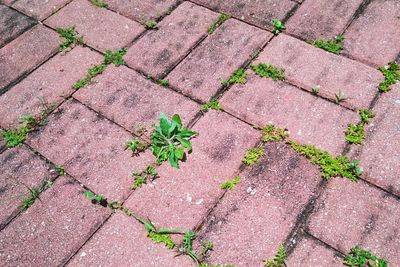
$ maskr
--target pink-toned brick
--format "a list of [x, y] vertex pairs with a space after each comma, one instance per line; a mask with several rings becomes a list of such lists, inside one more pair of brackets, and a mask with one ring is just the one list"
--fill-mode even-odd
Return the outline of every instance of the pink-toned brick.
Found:
[[288, 236], [295, 225], [298, 215], [302, 211], [321, 180], [319, 170], [306, 159], [295, 152], [287, 145], [282, 143], [271, 143], [265, 146], [265, 155], [260, 164], [255, 166], [249, 173], [241, 174], [241, 181], [232, 191], [228, 191], [209, 216], [202, 228], [199, 235], [199, 242], [209, 240], [213, 242], [214, 250], [210, 252], [207, 261], [212, 264], [232, 264], [236, 266], [261, 266], [263, 260], [273, 257], [279, 246]]
[[28, 15], [29, 16], [36, 18], [38, 20], [42, 20], [48, 17], [71, 1], [72, 0], [49, 0], [45, 1], [41, 0], [18, 0], [13, 3], [12, 7]]
[[208, 101], [218, 90], [221, 86], [221, 82], [229, 78], [231, 74], [249, 59], [250, 55], [264, 44], [272, 35], [269, 33], [256, 28], [234, 19], [230, 19], [223, 24], [198, 47], [181, 63], [167, 76], [173, 86], [177, 87], [185, 93], [190, 95], [203, 101]]
[[71, 51], [64, 55], [60, 53], [51, 59], [36, 70], [26, 78], [0, 97], [0, 112], [2, 115], [0, 119], [0, 126], [7, 128], [17, 126], [19, 118], [25, 114], [37, 115], [44, 111], [48, 107], [54, 104], [60, 103], [65, 97], [73, 93], [72, 85], [86, 74], [88, 68], [97, 63], [102, 62], [102, 57], [98, 53], [94, 52], [87, 48], [76, 47]]
[[19, 13], [6, 6], [0, 5], [0, 47], [1, 47], [22, 33], [34, 24], [34, 20]]
[[110, 199], [115, 199], [120, 200], [125, 198], [129, 195], [132, 182], [131, 174], [132, 170], [142, 170], [154, 158], [147, 154], [143, 154], [139, 157], [133, 157], [129, 151], [124, 151], [125, 143], [132, 138], [130, 134], [118, 126], [114, 124], [90, 110], [76, 101], [68, 101], [62, 105], [49, 117], [47, 126], [41, 131], [32, 135], [29, 141], [30, 145], [51, 161], [64, 167], [67, 172], [94, 191], [99, 194], [103, 194]]
[[172, 66], [180, 59], [185, 56], [188, 52], [200, 39], [206, 35], [207, 29], [212, 22], [217, 18], [217, 14], [212, 12], [207, 9], [188, 2], [182, 4], [168, 16], [158, 25], [158, 29], [154, 31], [150, 31], [136, 42], [129, 50], [125, 58], [126, 63], [130, 66], [158, 78], [163, 77]]
[[148, 184], [134, 192], [125, 204], [136, 213], [145, 218], [149, 217], [158, 226], [185, 229], [191, 229], [201, 220], [222, 192], [219, 187], [220, 183], [233, 178], [241, 164], [241, 160], [245, 152], [253, 146], [259, 138], [259, 133], [251, 127], [236, 119], [222, 112], [210, 111], [195, 125], [194, 130], [198, 132], [199, 136], [192, 140], [193, 152], [187, 156], [187, 161], [180, 164], [180, 169], [172, 168], [167, 161], [158, 169], [160, 178], [156, 179], [152, 184]]
[[134, 19], [143, 23], [150, 20], [154, 20], [167, 13], [175, 6], [181, 1], [179, 0], [162, 0], [164, 1], [156, 0], [149, 0], [145, 1], [139, 0], [107, 0], [107, 3], [110, 9], [114, 10], [119, 13], [129, 18]]
[[102, 51], [109, 49], [114, 50], [127, 46], [131, 41], [143, 31], [143, 27], [138, 23], [106, 9], [93, 6], [88, 0], [76, 0], [71, 3], [45, 21], [45, 24], [53, 28], [75, 26], [76, 31], [81, 35], [83, 35], [84, 41], [91, 46]]
[[56, 33], [49, 29], [41, 25], [39, 25], [34, 27], [0, 49], [0, 92], [8, 85], [24, 74], [28, 72], [47, 59], [49, 56], [57, 51], [59, 39]]
[[303, 237], [298, 243], [293, 252], [289, 256], [286, 262], [288, 266], [302, 266], [325, 267], [327, 266], [332, 267], [343, 267], [343, 259], [333, 250], [329, 249], [321, 243], [311, 238], [307, 237]]
[[249, 0], [234, 0], [230, 1], [218, 0], [194, 0], [194, 2], [210, 7], [211, 9], [230, 14], [237, 18], [265, 29], [272, 29], [273, 27], [271, 22], [274, 19], [284, 20], [291, 10], [297, 6], [295, 2], [288, 0], [261, 0], [257, 1]]
[[0, 176], [0, 211], [0, 229], [2, 229], [13, 217], [19, 213], [21, 204], [30, 193], [27, 187], [31, 188], [39, 186], [41, 182], [54, 178], [54, 172], [49, 171], [50, 167], [46, 163], [31, 151], [24, 146], [7, 150], [0, 154], [1, 169]]
[[345, 96], [348, 99], [340, 104], [354, 107], [367, 108], [377, 92], [377, 86], [383, 79], [383, 75], [377, 70], [355, 61], [330, 53], [294, 38], [281, 33], [278, 37], [274, 38], [271, 42], [260, 55], [255, 63], [264, 63], [271, 64], [277, 67], [285, 69], [285, 74], [287, 81], [308, 90], [317, 85], [321, 86], [320, 95], [336, 100], [335, 94], [339, 94], [339, 89]]
[[333, 154], [340, 154], [345, 146], [345, 138], [344, 133], [349, 123], [355, 123], [359, 121], [359, 117], [356, 113], [330, 102], [294, 87], [283, 82], [276, 82], [266, 78], [262, 78], [252, 73], [248, 75], [248, 80], [246, 84], [240, 85], [234, 85], [222, 98], [221, 105], [229, 112], [252, 124], [262, 127], [268, 124], [273, 124], [281, 128], [288, 128], [290, 137], [302, 143], [312, 144]]
[[98, 206], [95, 206], [83, 196], [84, 189], [70, 177], [62, 176], [56, 180], [52, 187], [44, 192], [40, 196], [41, 201], [37, 201], [31, 207], [3, 230], [0, 234], [0, 265], [5, 266], [61, 266], [78, 250], [97, 228], [110, 212]]
[[345, 34], [345, 51], [350, 57], [377, 67], [385, 64], [396, 59], [400, 52], [400, 2], [396, 0], [385, 0], [381, 1], [373, 1], [368, 5], [366, 9], [350, 26]]
[[399, 201], [386, 193], [361, 181], [357, 183], [351, 182], [345, 179], [336, 178], [330, 182], [320, 198], [317, 201], [314, 213], [309, 219], [308, 228], [314, 236], [344, 253], [348, 253], [353, 246], [358, 245], [365, 249], [371, 250], [374, 254], [387, 260], [389, 266], [400, 266], [400, 260], [398, 253], [400, 246], [400, 234], [398, 230], [398, 223], [400, 219], [400, 205]]
[[124, 66], [117, 67], [109, 66], [107, 70], [101, 75], [95, 78], [97, 82], [78, 91], [74, 96], [76, 98], [102, 114], [126, 128], [135, 132], [144, 127], [150, 132], [151, 126], [158, 118], [161, 111], [170, 116], [176, 113], [180, 114], [184, 123], [189, 123], [200, 109], [198, 104], [168, 89], [155, 84], [134, 71]]
[[117, 213], [112, 216], [94, 236], [83, 246], [69, 263], [68, 266], [126, 266], [149, 267], [156, 267], [160, 266], [171, 267], [183, 266], [185, 267], [196, 266], [189, 257], [184, 255], [176, 257], [177, 252], [168, 249], [162, 244], [156, 244], [146, 237], [146, 229], [132, 218], [128, 217], [121, 213]]
[[355, 12], [363, 2], [363, 0], [319, 0], [321, 1], [306, 0], [289, 20], [287, 24], [286, 23], [287, 32], [300, 38], [306, 40], [313, 40], [319, 38], [332, 38], [337, 35], [341, 34], [346, 27], [351, 21]]

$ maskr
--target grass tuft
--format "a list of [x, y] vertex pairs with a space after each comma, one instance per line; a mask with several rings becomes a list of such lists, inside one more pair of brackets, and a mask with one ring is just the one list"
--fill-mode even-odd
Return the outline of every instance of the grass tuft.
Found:
[[277, 68], [271, 65], [269, 65], [262, 63], [257, 64], [259, 65], [251, 65], [251, 69], [258, 75], [262, 77], [270, 78], [275, 81], [278, 80], [284, 80], [285, 78], [284, 73], [284, 69]]
[[313, 45], [318, 48], [320, 48], [331, 53], [338, 55], [342, 52], [344, 44], [344, 36], [340, 35], [339, 35], [332, 39], [327, 39], [325, 42], [323, 39], [319, 39], [309, 42]]

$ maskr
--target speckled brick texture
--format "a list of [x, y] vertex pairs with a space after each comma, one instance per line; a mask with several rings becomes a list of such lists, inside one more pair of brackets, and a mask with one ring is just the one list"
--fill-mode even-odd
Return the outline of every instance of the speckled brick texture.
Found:
[[175, 86], [185, 93], [206, 102], [215, 94], [221, 86], [221, 82], [229, 78], [231, 74], [249, 59], [251, 54], [261, 47], [271, 36], [271, 34], [233, 19], [229, 19], [199, 46], [180, 64], [166, 77], [174, 87]]
[[57, 179], [51, 188], [42, 193], [40, 197], [41, 201], [36, 201], [34, 205], [18, 217], [15, 221], [0, 232], [0, 265], [5, 266], [29, 265], [36, 266], [56, 266], [63, 265], [84, 243], [100, 225], [109, 213], [108, 211], [93, 205], [83, 195], [84, 189], [71, 178], [64, 176]]
[[384, 0], [382, 1], [373, 1], [367, 6], [365, 10], [350, 26], [345, 35], [345, 52], [351, 57], [362, 62], [378, 67], [395, 60], [398, 56], [400, 52], [400, 2], [396, 0]]
[[51, 30], [41, 25], [37, 25], [0, 49], [0, 64], [1, 68], [0, 77], [0, 92], [2, 92], [5, 87], [16, 80], [20, 76], [30, 71], [44, 61], [54, 53], [57, 51], [59, 40], [58, 35]]
[[149, 31], [146, 35], [139, 39], [129, 50], [125, 58], [125, 62], [130, 66], [154, 77], [159, 78], [164, 76], [179, 60], [183, 58], [196, 43], [206, 36], [208, 27], [216, 20], [217, 14], [206, 9], [188, 2], [182, 4], [168, 16], [158, 25], [156, 30]]
[[42, 20], [46, 18], [57, 11], [68, 3], [72, 1], [70, 0], [45, 0], [47, 1], [39, 0], [18, 0], [13, 3], [12, 7], [24, 13], [37, 19], [38, 20]]
[[148, 132], [148, 136], [152, 129], [152, 125], [158, 118], [161, 111], [171, 116], [176, 113], [180, 114], [182, 119], [185, 124], [189, 123], [201, 108], [198, 104], [166, 88], [160, 86], [148, 80], [134, 71], [123, 66], [118, 67], [110, 66], [101, 76], [95, 78], [96, 82], [77, 92], [74, 97], [78, 99], [103, 115], [121, 125], [125, 128], [138, 134], [144, 127]]
[[306, 43], [284, 34], [281, 34], [270, 42], [255, 62], [261, 63], [271, 64], [277, 67], [285, 69], [285, 74], [287, 81], [301, 87], [311, 91], [314, 86], [320, 85], [320, 95], [336, 100], [335, 94], [339, 94], [339, 89], [347, 100], [340, 103], [352, 107], [367, 108], [376, 94], [378, 85], [383, 79], [383, 75], [377, 70], [352, 60], [330, 53]]
[[134, 38], [138, 36], [144, 29], [141, 25], [136, 22], [103, 8], [99, 8], [92, 5], [88, 0], [75, 0], [54, 15], [47, 19], [44, 23], [52, 28], [63, 27], [68, 27], [75, 26], [76, 31], [83, 36], [84, 41], [89, 45], [104, 52], [106, 49], [115, 50], [126, 46], [132, 42]]
[[139, 157], [133, 157], [130, 152], [124, 150], [126, 142], [132, 139], [132, 136], [126, 131], [77, 102], [72, 100], [65, 103], [58, 108], [48, 119], [48, 124], [42, 131], [32, 134], [29, 143], [31, 146], [53, 162], [64, 167], [67, 172], [94, 191], [99, 194], [105, 195], [111, 199], [121, 200], [127, 197], [130, 192], [130, 186], [132, 182], [131, 171], [137, 169], [142, 170], [147, 164], [151, 162], [152, 157], [147, 153]]
[[[356, 113], [297, 88], [282, 82], [276, 82], [266, 78], [262, 78], [249, 71], [249, 73], [246, 84], [234, 85], [222, 98], [221, 105], [230, 113], [261, 128], [268, 124], [273, 124], [279, 127], [288, 129], [290, 137], [301, 143], [308, 144], [313, 144], [320, 148], [328, 151], [333, 154], [341, 154], [345, 145], [344, 133], [347, 127], [348, 123], [355, 123], [359, 121], [358, 115]], [[323, 121], [325, 127], [320, 127]]]
[[316, 237], [344, 253], [348, 253], [353, 246], [359, 245], [366, 249], [372, 250], [376, 256], [385, 258], [390, 265], [396, 266], [400, 265], [400, 260], [398, 256], [398, 252], [400, 248], [398, 226], [398, 222], [400, 218], [400, 203], [397, 199], [378, 189], [363, 182], [354, 183], [344, 179], [337, 178], [332, 180], [328, 185], [323, 194], [317, 201], [314, 213], [309, 220], [308, 227], [310, 232]]
[[74, 92], [72, 85], [86, 74], [87, 69], [98, 63], [102, 62], [102, 56], [88, 48], [77, 47], [65, 54], [58, 54], [47, 62], [41, 66], [25, 79], [12, 88], [7, 92], [0, 96], [0, 112], [3, 116], [0, 117], [0, 126], [4, 128], [17, 127], [19, 118], [23, 115], [29, 114], [32, 115], [38, 115], [55, 105], [59, 103]]
[[214, 248], [209, 254], [206, 261], [212, 264], [229, 263], [235, 266], [258, 266], [267, 258], [273, 258], [275, 252], [288, 235], [296, 223], [297, 217], [313, 194], [320, 180], [319, 170], [303, 157], [295, 153], [288, 145], [280, 143], [270, 143], [265, 146], [264, 156], [258, 164], [254, 166], [248, 174], [241, 175], [242, 180], [233, 190], [228, 192], [209, 216], [200, 233], [199, 241], [212, 240]]
[[7, 223], [21, 211], [20, 207], [23, 201], [29, 196], [30, 192], [28, 188], [38, 187], [42, 182], [56, 178], [55, 177], [55, 171], [44, 161], [25, 146], [21, 146], [14, 149], [8, 149], [0, 155], [1, 168], [0, 177], [1, 192], [0, 197], [0, 229], [3, 229]]
[[189, 257], [183, 256], [177, 256], [177, 251], [169, 250], [162, 244], [156, 244], [146, 237], [146, 231], [144, 227], [133, 219], [128, 217], [121, 213], [116, 213], [105, 224], [78, 252], [68, 265], [69, 266], [126, 266], [149, 267], [165, 266], [166, 267], [175, 267], [179, 266], [186, 267], [197, 266]]

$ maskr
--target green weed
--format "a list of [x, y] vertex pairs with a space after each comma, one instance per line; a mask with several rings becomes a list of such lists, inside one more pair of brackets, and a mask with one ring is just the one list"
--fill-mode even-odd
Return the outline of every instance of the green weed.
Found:
[[123, 56], [127, 53], [127, 48], [123, 48], [121, 49], [116, 50], [118, 51], [113, 52], [110, 50], [106, 50], [104, 56], [104, 64], [108, 65], [109, 64], [114, 63], [115, 66], [119, 66], [124, 64]]
[[347, 129], [345, 133], [345, 138], [348, 143], [353, 144], [363, 144], [363, 141], [365, 137], [364, 130], [364, 124], [362, 123], [357, 124], [349, 123]]
[[163, 80], [159, 80], [158, 82], [161, 86], [165, 87], [169, 86], [170, 82], [169, 84], [169, 80], [165, 79], [161, 79]]
[[103, 63], [101, 64], [96, 65], [89, 69], [85, 77], [79, 80], [74, 84], [72, 85], [73, 89], [78, 90], [84, 87], [91, 82], [93, 78], [102, 73], [103, 73], [107, 66], [105, 66], [107, 65]]
[[218, 99], [214, 98], [212, 98], [209, 102], [202, 105], [201, 110], [204, 112], [208, 112], [210, 109], [215, 110], [224, 110], [224, 108], [223, 107], [219, 105], [219, 103]]
[[154, 243], [162, 243], [169, 249], [173, 249], [175, 246], [175, 244], [171, 238], [170, 235], [166, 234], [161, 234], [154, 232], [148, 232], [147, 235], [147, 237], [151, 239]]
[[380, 258], [379, 258], [371, 253], [371, 251], [361, 249], [358, 245], [356, 246], [350, 250], [349, 254], [345, 257], [344, 262], [345, 265], [353, 267], [387, 267], [387, 263], [384, 259]]
[[280, 141], [285, 140], [288, 136], [287, 130], [276, 127], [274, 125], [270, 124], [271, 125], [267, 125], [261, 130], [262, 136], [262, 140], [263, 142]]
[[213, 250], [213, 244], [211, 240], [207, 240], [203, 245], [202, 252], [201, 250], [201, 255], [205, 256], [210, 250]]
[[243, 163], [249, 166], [251, 166], [259, 162], [260, 157], [264, 154], [264, 149], [262, 148], [253, 148], [248, 151], [247, 151], [242, 160]]
[[209, 34], [211, 34], [220, 26], [227, 20], [230, 19], [231, 16], [226, 14], [221, 14], [213, 24], [209, 26], [208, 30], [207, 30]]
[[144, 25], [146, 29], [155, 29], [157, 26], [157, 22], [152, 20], [148, 21], [146, 21]]
[[125, 150], [129, 150], [133, 152], [132, 153], [136, 155], [140, 153], [145, 151], [148, 147], [148, 145], [140, 140], [139, 138], [134, 138], [133, 140], [129, 141], [125, 144]]
[[34, 128], [41, 124], [42, 119], [44, 118], [35, 118], [34, 116], [30, 115], [23, 115], [19, 120], [20, 127], [15, 129], [12, 129], [2, 130], [1, 133], [2, 138], [5, 140], [7, 149], [8, 148], [12, 148], [17, 146], [23, 143], [29, 133], [30, 132], [34, 130]]
[[264, 261], [264, 266], [267, 267], [286, 267], [286, 263], [285, 262], [287, 255], [285, 247], [282, 245], [281, 244], [278, 250], [273, 259], [268, 259]]
[[231, 180], [229, 180], [221, 184], [220, 187], [222, 189], [233, 190], [238, 183], [239, 183], [241, 178], [239, 177], [241, 176], [237, 176], [235, 177]]
[[360, 109], [358, 112], [363, 123], [368, 124], [370, 120], [371, 119], [375, 117], [374, 111], [373, 113], [371, 110], [367, 109]]
[[385, 78], [384, 81], [381, 82], [378, 87], [379, 92], [383, 93], [387, 92], [391, 90], [391, 85], [393, 85], [400, 81], [400, 66], [393, 62], [391, 62], [384, 66], [379, 68], [378, 70], [381, 71]]
[[319, 39], [309, 42], [313, 45], [318, 48], [324, 49], [324, 50], [332, 53], [338, 55], [342, 52], [344, 44], [344, 36], [340, 35], [338, 35], [333, 39], [329, 39], [325, 41], [323, 39]]
[[131, 187], [132, 190], [136, 190], [138, 188], [142, 187], [142, 185], [147, 183], [147, 181], [151, 181], [157, 178], [158, 174], [154, 166], [148, 165], [145, 170], [141, 172], [137, 173], [137, 172], [132, 173], [132, 174], [134, 177], [134, 183]]
[[271, 65], [263, 64], [265, 63], [260, 63], [257, 65], [251, 65], [251, 69], [258, 75], [262, 77], [270, 78], [275, 81], [278, 80], [285, 80], [284, 69], [277, 68]]
[[193, 251], [193, 241], [196, 237], [196, 236], [195, 232], [191, 231], [185, 231], [183, 239], [180, 248], [179, 246], [179, 251], [183, 254], [187, 255], [193, 259], [197, 264], [200, 264], [198, 255]]
[[319, 94], [320, 90], [320, 86], [318, 85], [314, 86], [312, 88], [312, 94], [317, 95]]
[[239, 69], [233, 72], [233, 73], [228, 80], [226, 80], [222, 81], [222, 85], [227, 86], [238, 83], [239, 84], [245, 84], [247, 80], [247, 75], [246, 71], [242, 68], [239, 68]]
[[64, 38], [64, 40], [60, 43], [59, 47], [60, 46], [59, 50], [62, 51], [72, 46], [73, 45], [84, 45], [83, 36], [78, 36], [78, 32], [76, 31], [74, 26], [71, 27], [63, 28], [57, 28], [56, 31], [60, 36]]
[[34, 203], [39, 197], [40, 193], [41, 193], [52, 186], [52, 181], [50, 180], [45, 180], [47, 181], [43, 181], [38, 187], [29, 188], [29, 187], [25, 185], [28, 189], [30, 191], [30, 195], [22, 202], [21, 206], [20, 206], [22, 210], [26, 210], [27, 209], [34, 204]]
[[101, 0], [90, 0], [91, 3], [95, 6], [102, 8], [107, 8], [108, 6], [106, 2]]
[[284, 23], [277, 19], [273, 19], [272, 21], [273, 27], [274, 25], [274, 30], [272, 32], [276, 35], [283, 31], [285, 28]]
[[91, 200], [93, 204], [99, 204], [103, 206], [107, 206], [107, 200], [105, 196], [103, 195], [94, 194], [94, 193], [90, 191], [86, 191], [84, 194], [87, 199]]
[[66, 174], [64, 167], [59, 165], [57, 165], [56, 164], [55, 169], [58, 175], [62, 176]]

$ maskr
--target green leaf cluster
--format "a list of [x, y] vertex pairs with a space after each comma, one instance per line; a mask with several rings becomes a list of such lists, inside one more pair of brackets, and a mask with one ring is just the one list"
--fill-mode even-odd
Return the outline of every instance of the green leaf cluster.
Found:
[[125, 149], [132, 151], [132, 153], [137, 154], [142, 152], [146, 150], [148, 146], [147, 144], [139, 140], [141, 139], [138, 138], [134, 138], [133, 140], [129, 141], [125, 144]]
[[124, 64], [123, 56], [127, 53], [127, 48], [121, 48], [114, 52], [113, 52], [110, 50], [106, 50], [104, 56], [104, 64], [108, 65], [109, 64], [114, 63], [114, 65], [119, 66]]
[[364, 128], [364, 123], [360, 123], [356, 124], [350, 123], [347, 128], [345, 132], [345, 138], [348, 143], [353, 144], [363, 144], [363, 141], [365, 137]]
[[260, 64], [250, 66], [253, 71], [258, 75], [261, 77], [263, 77], [270, 78], [275, 81], [280, 80], [285, 80], [284, 69], [277, 68], [271, 65], [266, 64], [262, 63], [258, 63]]
[[166, 234], [160, 234], [152, 231], [147, 233], [147, 237], [151, 239], [153, 242], [158, 243], [162, 243], [169, 249], [173, 249], [175, 246], [175, 244], [171, 238], [170, 235]]
[[210, 25], [208, 29], [208, 33], [211, 34], [220, 26], [227, 20], [232, 16], [225, 14], [221, 14], [217, 19], [217, 20]]
[[27, 209], [34, 204], [34, 203], [39, 197], [40, 193], [41, 193], [45, 190], [51, 187], [53, 183], [51, 180], [47, 180], [45, 181], [44, 181], [37, 187], [30, 188], [26, 186], [29, 190], [30, 191], [30, 195], [22, 202], [21, 206], [20, 206], [22, 210], [26, 210]]
[[222, 81], [222, 85], [227, 86], [238, 83], [239, 84], [245, 84], [247, 81], [247, 75], [246, 71], [242, 68], [240, 68], [235, 71], [234, 71], [228, 80], [226, 80]]
[[219, 103], [218, 99], [214, 98], [211, 98], [211, 100], [209, 102], [202, 105], [201, 110], [204, 112], [208, 112], [210, 109], [215, 110], [224, 110], [224, 108], [223, 107], [219, 105]]
[[144, 25], [146, 29], [155, 29], [157, 26], [157, 22], [152, 20], [148, 21], [146, 21]]
[[235, 185], [239, 183], [241, 179], [240, 176], [237, 176], [235, 177], [231, 180], [229, 180], [225, 182], [220, 185], [221, 189], [226, 189], [231, 190], [235, 188]]
[[81, 79], [74, 83], [72, 87], [74, 88], [72, 89], [78, 90], [84, 87], [91, 82], [93, 78], [102, 73], [103, 73], [107, 66], [107, 65], [103, 63], [94, 66], [88, 70], [88, 71], [84, 78]]
[[349, 254], [345, 257], [344, 262], [345, 265], [353, 267], [388, 267], [387, 262], [383, 259], [379, 258], [371, 253], [371, 251], [361, 249], [358, 245], [351, 249]]
[[134, 182], [132, 186], [131, 187], [132, 190], [136, 190], [138, 188], [142, 187], [143, 184], [147, 183], [148, 180], [154, 180], [158, 175], [158, 174], [154, 166], [148, 165], [145, 170], [139, 173], [135, 172], [131, 174], [134, 176]]
[[169, 86], [169, 80], [165, 79], [162, 79], [157, 82], [162, 86], [165, 87]]
[[78, 32], [76, 31], [74, 26], [71, 27], [61, 28], [60, 27], [56, 29], [56, 31], [60, 36], [64, 38], [64, 39], [60, 44], [59, 50], [62, 51], [68, 48], [73, 45], [84, 45], [83, 36], [78, 36]]
[[84, 194], [86, 198], [92, 201], [92, 203], [96, 204], [100, 204], [105, 203], [107, 202], [105, 196], [101, 195], [95, 194], [94, 193], [90, 191], [86, 191]]
[[277, 19], [273, 19], [272, 21], [273, 27], [274, 25], [274, 30], [272, 32], [276, 35], [283, 31], [285, 28], [284, 23], [281, 21]]
[[285, 140], [288, 136], [287, 130], [276, 127], [274, 125], [270, 124], [268, 125], [267, 125], [261, 130], [262, 136], [262, 141], [265, 142], [281, 141]]
[[159, 119], [159, 125], [153, 125], [153, 131], [151, 137], [151, 149], [153, 154], [157, 159], [157, 163], [159, 164], [167, 160], [169, 160], [170, 165], [174, 167], [179, 168], [178, 161], [184, 160], [185, 153], [185, 149], [187, 152], [191, 152], [192, 146], [190, 139], [194, 137], [197, 133], [182, 126], [182, 122], [180, 116], [177, 114], [173, 115], [171, 120], [162, 112]]
[[106, 2], [101, 0], [90, 0], [91, 3], [95, 6], [102, 8], [107, 8], [108, 6]]
[[286, 265], [285, 261], [287, 256], [286, 250], [284, 246], [282, 245], [281, 244], [278, 250], [273, 259], [268, 259], [264, 261], [264, 263], [265, 267], [285, 267]]
[[249, 166], [251, 166], [257, 163], [258, 163], [259, 159], [264, 153], [264, 149], [262, 148], [253, 148], [248, 151], [247, 151], [242, 160], [243, 163]]
[[36, 126], [40, 124], [40, 118], [36, 118], [31, 115], [23, 115], [19, 120], [20, 127], [15, 129], [9, 129], [3, 130], [1, 131], [1, 135], [4, 140], [6, 143], [6, 147], [8, 148], [12, 148], [17, 146], [23, 143], [29, 133], [29, 132], [33, 131]]
[[344, 36], [340, 35], [339, 35], [332, 39], [327, 39], [325, 42], [323, 39], [319, 39], [309, 42], [313, 45], [318, 48], [324, 49], [324, 50], [334, 54], [338, 55], [342, 52], [344, 44]]
[[358, 112], [363, 123], [368, 124], [370, 120], [371, 119], [375, 117], [374, 111], [373, 113], [371, 110], [367, 109], [360, 109], [359, 112]]
[[384, 66], [379, 68], [378, 70], [381, 71], [385, 78], [379, 85], [378, 88], [379, 92], [383, 93], [391, 90], [391, 85], [393, 85], [397, 82], [400, 81], [400, 66], [393, 62], [391, 62]]
[[56, 164], [55, 169], [59, 176], [60, 174], [61, 176], [66, 174], [64, 167], [59, 165], [57, 165]]

